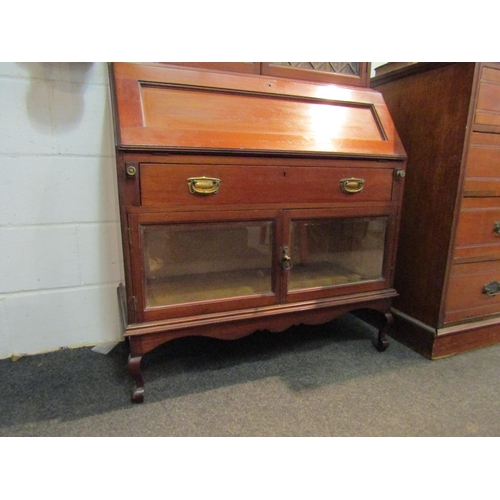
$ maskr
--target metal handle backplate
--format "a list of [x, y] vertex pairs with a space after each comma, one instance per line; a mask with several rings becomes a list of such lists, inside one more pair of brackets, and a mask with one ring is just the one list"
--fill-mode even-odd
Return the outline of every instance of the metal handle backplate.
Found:
[[353, 194], [361, 192], [363, 190], [365, 183], [364, 179], [353, 178], [344, 179], [340, 180], [340, 187], [342, 192], [348, 194]]
[[199, 194], [203, 195], [216, 194], [218, 191], [220, 186], [221, 180], [216, 178], [204, 177], [193, 177], [187, 179], [189, 191], [192, 194]]
[[489, 296], [495, 296], [499, 294], [500, 292], [500, 282], [498, 281], [493, 281], [483, 286], [483, 294], [485, 294]]

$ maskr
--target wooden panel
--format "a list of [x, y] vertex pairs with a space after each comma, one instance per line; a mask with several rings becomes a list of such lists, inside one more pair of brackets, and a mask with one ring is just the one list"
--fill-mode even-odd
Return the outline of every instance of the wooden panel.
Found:
[[464, 187], [463, 196], [468, 197], [500, 197], [500, 177], [495, 178], [491, 177], [492, 178], [467, 177], [464, 182]]
[[376, 87], [383, 95], [408, 155], [408, 161], [402, 210], [401, 227], [395, 275], [395, 287], [399, 293], [394, 307], [428, 325], [440, 327], [443, 294], [446, 284], [450, 243], [452, 235], [457, 197], [460, 193], [461, 167], [467, 129], [467, 122], [475, 67], [475, 63], [456, 63], [443, 65], [419, 65], [419, 72], [406, 72], [401, 76], [384, 75], [383, 83]]
[[188, 67], [196, 69], [204, 69], [212, 71], [218, 71], [242, 73], [253, 74], [260, 74], [260, 62], [165, 62], [164, 64], [173, 66]]
[[427, 62], [423, 63], [415, 62], [397, 62], [393, 63], [391, 62], [375, 68], [375, 76], [370, 79], [370, 86], [373, 88], [377, 88], [386, 83], [393, 82], [398, 79], [403, 78], [410, 77], [418, 73], [422, 73], [448, 65], [457, 63], [443, 62], [435, 62], [431, 63]]
[[500, 342], [500, 317], [495, 318], [489, 318], [483, 321], [480, 319], [476, 322], [462, 324], [452, 330], [452, 327], [446, 328], [451, 333], [442, 334], [439, 331], [434, 344], [432, 360], [468, 351], [493, 345]]
[[468, 319], [486, 315], [500, 313], [500, 295], [494, 296], [489, 296], [483, 293], [483, 286], [495, 280], [500, 281], [500, 261], [487, 261], [481, 262], [454, 265], [450, 274], [449, 286], [446, 303], [445, 323]]
[[488, 67], [483, 67], [482, 69], [476, 108], [475, 121], [475, 125], [482, 125], [500, 127], [500, 69]]
[[465, 172], [467, 177], [500, 177], [500, 135], [474, 132], [471, 137]]
[[478, 110], [482, 110], [495, 112], [500, 113], [500, 84], [486, 83], [480, 83], [477, 105]]
[[481, 76], [482, 80], [487, 81], [494, 82], [498, 84], [500, 84], [500, 70], [496, 68], [485, 66], [482, 70], [482, 74]]
[[500, 134], [489, 133], [473, 132], [471, 135], [466, 165], [463, 196], [467, 197], [472, 196], [476, 197], [487, 196], [491, 196], [496, 197], [500, 196]]
[[463, 200], [456, 236], [454, 259], [455, 263], [460, 260], [483, 260], [500, 259], [500, 234], [494, 230], [495, 223], [500, 223], [500, 198], [468, 198]]
[[[351, 168], [243, 166], [184, 164], [140, 164], [140, 177], [143, 206], [175, 205], [180, 206], [192, 205], [213, 206], [224, 204], [246, 204], [269, 203], [275, 204], [298, 203], [391, 201], [394, 173], [393, 168], [368, 168], [356, 167], [355, 162]], [[187, 179], [193, 177], [207, 177], [221, 179], [219, 191], [215, 194], [202, 195], [189, 193]], [[346, 194], [341, 191], [340, 180], [354, 177], [365, 181], [362, 191], [354, 194]]]
[[395, 322], [391, 332], [392, 337], [430, 359], [437, 359], [492, 345], [500, 341], [500, 317], [495, 317], [474, 322], [468, 322], [455, 326], [434, 331], [414, 322], [409, 318], [401, 316], [395, 312], [394, 316]]
[[294, 79], [338, 84], [360, 86], [368, 86], [369, 74], [369, 63], [364, 62], [346, 63], [325, 62], [321, 63], [280, 63], [258, 62], [165, 62], [164, 64], [171, 66], [216, 71], [269, 75]]
[[[309, 101], [297, 101], [273, 96], [264, 99], [259, 96], [251, 96], [239, 93], [228, 93], [214, 92], [207, 89], [199, 91], [169, 87], [156, 87], [143, 84], [141, 88], [141, 99], [145, 126], [160, 135], [165, 131], [165, 139], [178, 145], [187, 147], [197, 145], [196, 141], [222, 148], [235, 148], [239, 143], [251, 148], [255, 141], [261, 149], [267, 149], [270, 142], [267, 136], [271, 137], [273, 141], [292, 141], [300, 143], [304, 149], [321, 150], [328, 150], [334, 140], [346, 140], [382, 141], [383, 137], [371, 106], [353, 106], [349, 103], [332, 103]], [[279, 149], [287, 149], [284, 143]]]
[[341, 315], [356, 309], [371, 309], [378, 310], [384, 314], [390, 310], [391, 299], [395, 296], [395, 291], [391, 289], [378, 292], [363, 294], [352, 297], [337, 297], [305, 303], [271, 306], [259, 308], [258, 313], [251, 309], [247, 309], [176, 319], [162, 320], [157, 323], [150, 323], [129, 325], [125, 333], [131, 344], [130, 348], [133, 357], [141, 356], [167, 341], [177, 338], [192, 335], [199, 335], [222, 339], [236, 339], [252, 333], [258, 330], [268, 330], [274, 332], [283, 331], [295, 325], [302, 324], [314, 325], [328, 322]]
[[480, 110], [490, 111], [500, 113], [500, 83], [490, 83], [482, 82], [479, 88], [479, 92], [477, 104], [477, 109]]
[[186, 151], [213, 151], [284, 153], [311, 153], [331, 155], [370, 155], [376, 157], [405, 158], [405, 153], [384, 102], [379, 93], [369, 90], [273, 79], [269, 77], [251, 76], [179, 69], [158, 65], [138, 65], [116, 62], [112, 67], [116, 92], [116, 119], [120, 133], [118, 147]]

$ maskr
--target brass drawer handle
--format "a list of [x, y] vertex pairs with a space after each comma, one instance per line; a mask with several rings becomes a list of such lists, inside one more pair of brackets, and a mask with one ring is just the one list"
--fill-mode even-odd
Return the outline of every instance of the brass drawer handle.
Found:
[[193, 177], [187, 179], [190, 194], [200, 194], [204, 195], [215, 194], [218, 192], [220, 186], [221, 180], [216, 178], [202, 177]]
[[499, 294], [500, 292], [500, 282], [498, 281], [493, 281], [483, 286], [483, 294], [490, 296], [495, 296]]
[[348, 179], [344, 179], [340, 180], [340, 187], [342, 192], [348, 194], [353, 194], [361, 192], [363, 190], [365, 183], [365, 179], [350, 178]]
[[500, 234], [500, 222], [495, 222], [494, 225], [494, 232], [497, 232], [495, 233]]

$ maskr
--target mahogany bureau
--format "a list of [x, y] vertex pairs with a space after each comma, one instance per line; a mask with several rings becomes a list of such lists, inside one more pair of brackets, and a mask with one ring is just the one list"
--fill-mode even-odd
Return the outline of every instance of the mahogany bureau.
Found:
[[438, 358], [500, 342], [500, 63], [413, 63], [393, 72], [388, 64], [372, 81], [371, 85], [383, 94], [408, 155], [408, 167], [403, 205], [400, 239], [396, 268], [395, 281], [399, 296], [394, 302], [395, 325], [391, 335], [429, 358]]
[[131, 401], [143, 402], [144, 383], [140, 367], [143, 355], [174, 338], [197, 335], [233, 340], [259, 330], [282, 331], [294, 325], [326, 323], [350, 311], [378, 327], [377, 348], [384, 351], [388, 344], [385, 334], [392, 318], [390, 311], [394, 296], [393, 275], [406, 156], [380, 92], [360, 86], [347, 86], [266, 75], [248, 75], [164, 64], [113, 63], [110, 68], [125, 271], [125, 284], [120, 287], [130, 355], [129, 368], [136, 384]]

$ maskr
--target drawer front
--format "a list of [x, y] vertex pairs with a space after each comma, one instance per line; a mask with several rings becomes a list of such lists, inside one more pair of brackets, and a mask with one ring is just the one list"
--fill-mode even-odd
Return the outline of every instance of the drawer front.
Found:
[[500, 198], [464, 198], [462, 204], [456, 236], [454, 259], [455, 262], [462, 260], [485, 260], [500, 259]]
[[485, 293], [485, 285], [491, 289], [491, 294], [496, 292], [497, 283], [500, 290], [500, 260], [495, 261], [491, 261], [472, 263], [454, 265], [451, 270], [445, 310], [445, 323], [475, 318], [500, 313], [500, 294], [496, 295]]
[[500, 134], [493, 134], [474, 132], [471, 136], [466, 165], [465, 172], [464, 196], [500, 196]]
[[244, 204], [271, 204], [388, 201], [391, 201], [394, 178], [394, 168], [353, 168], [248, 166], [166, 164], [140, 164], [141, 202], [143, 206], [168, 206]]
[[500, 127], [500, 70], [489, 67], [482, 67], [481, 80], [479, 87], [475, 118], [475, 124]]

